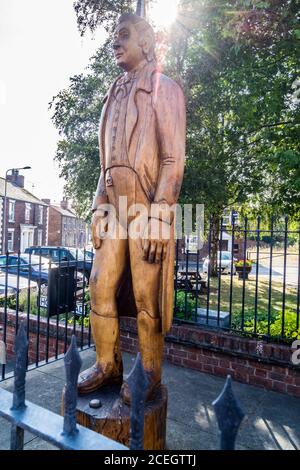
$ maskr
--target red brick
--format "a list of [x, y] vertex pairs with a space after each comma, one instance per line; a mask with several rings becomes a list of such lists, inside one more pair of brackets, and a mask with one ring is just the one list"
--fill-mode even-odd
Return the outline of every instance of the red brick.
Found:
[[247, 372], [236, 370], [235, 370], [231, 372], [233, 379], [244, 383], [248, 383], [249, 381], [249, 374]]
[[221, 367], [216, 366], [215, 368], [214, 366], [214, 373], [217, 375], [221, 376], [226, 377], [229, 373], [227, 368]]
[[204, 356], [202, 360], [203, 363], [205, 364], [218, 366], [219, 364], [219, 360], [212, 357], [208, 357]]
[[289, 370], [285, 367], [281, 367], [276, 365], [273, 365], [272, 370], [274, 372], [279, 374], [286, 375], [288, 371]]
[[296, 397], [300, 397], [300, 387], [293, 385], [287, 385], [287, 393]]
[[267, 371], [266, 371], [262, 369], [255, 369], [254, 374], [256, 376], [263, 377], [263, 378], [267, 377]]
[[300, 386], [300, 375], [299, 377], [295, 377], [293, 378], [289, 376], [287, 376], [286, 379], [286, 383], [291, 384], [298, 386]]
[[212, 365], [204, 364], [203, 365], [203, 371], [209, 373], [213, 373], [214, 371], [214, 367]]
[[232, 363], [232, 369], [235, 370], [236, 370], [242, 373], [248, 373], [252, 370], [249, 366]]
[[188, 359], [184, 359], [182, 360], [182, 364], [185, 368], [186, 367], [200, 371], [204, 370], [203, 369], [203, 365], [202, 363], [198, 361], [193, 361]]
[[249, 384], [254, 385], [255, 385], [270, 389], [272, 385], [272, 381], [268, 379], [260, 377], [250, 375], [249, 378]]
[[282, 374], [273, 372], [268, 372], [268, 377], [273, 380], [277, 381], [284, 382], [286, 378], [286, 376]]
[[187, 358], [190, 360], [194, 361], [198, 360], [198, 357], [196, 353], [192, 352], [188, 352]]
[[212, 357], [213, 355], [213, 351], [207, 349], [203, 349], [202, 352], [203, 356]]
[[287, 386], [286, 384], [279, 381], [273, 381], [272, 384], [272, 390], [285, 393], [286, 391]]
[[272, 365], [264, 363], [264, 362], [257, 361], [252, 359], [248, 359], [248, 364], [255, 369], [260, 369], [265, 370], [272, 371]]
[[288, 369], [288, 376], [293, 377], [299, 377], [300, 375], [300, 369]]
[[231, 362], [229, 360], [221, 359], [219, 361], [219, 366], [222, 367], [229, 369], [231, 368]]
[[175, 349], [171, 349], [173, 350], [170, 350], [170, 354], [172, 354], [172, 355], [184, 358], [187, 358], [187, 352], [185, 351]]
[[173, 364], [181, 366], [182, 364], [183, 359], [179, 357], [172, 356], [173, 360], [172, 358], [172, 362]]

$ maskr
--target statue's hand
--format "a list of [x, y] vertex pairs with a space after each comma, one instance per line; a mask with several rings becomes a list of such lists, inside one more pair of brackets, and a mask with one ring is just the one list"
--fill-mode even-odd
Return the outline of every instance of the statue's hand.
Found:
[[95, 250], [101, 249], [101, 245], [106, 233], [107, 229], [107, 219], [103, 210], [99, 209], [95, 211], [94, 212], [92, 218], [92, 243]]
[[167, 247], [169, 242], [170, 236], [170, 225], [167, 223], [155, 218], [150, 218], [147, 225], [146, 225], [142, 240], [143, 260], [147, 261], [150, 263], [155, 263], [160, 264], [166, 257], [167, 251]]

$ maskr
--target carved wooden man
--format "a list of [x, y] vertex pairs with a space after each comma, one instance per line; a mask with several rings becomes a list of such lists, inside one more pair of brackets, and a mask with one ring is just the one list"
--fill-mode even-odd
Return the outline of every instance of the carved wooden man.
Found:
[[[150, 383], [147, 398], [151, 399], [154, 391], [159, 387], [161, 379], [161, 367], [164, 335], [171, 327], [173, 314], [174, 260], [174, 214], [170, 209], [178, 200], [184, 171], [186, 119], [184, 96], [179, 85], [158, 71], [155, 56], [155, 37], [152, 27], [142, 18], [133, 14], [125, 14], [120, 17], [113, 44], [116, 63], [126, 72], [114, 82], [105, 98], [100, 125], [100, 154], [101, 172], [93, 207], [93, 242], [96, 252], [90, 280], [91, 302], [91, 324], [97, 359], [94, 366], [81, 374], [78, 386], [79, 394], [86, 394], [110, 383], [123, 383], [123, 372], [119, 341], [119, 315], [137, 315], [139, 346], [143, 364]], [[103, 205], [109, 203], [116, 209], [118, 223], [128, 232], [128, 237], [112, 238], [97, 230], [106, 214]], [[131, 237], [129, 228], [135, 221], [135, 214], [120, 214], [120, 197], [127, 197], [128, 208], [134, 204], [143, 204], [149, 215], [144, 221], [140, 237]], [[130, 403], [129, 388], [124, 380], [121, 392], [124, 402]], [[161, 236], [165, 228], [172, 235], [168, 238]], [[151, 211], [154, 207], [160, 211]]]

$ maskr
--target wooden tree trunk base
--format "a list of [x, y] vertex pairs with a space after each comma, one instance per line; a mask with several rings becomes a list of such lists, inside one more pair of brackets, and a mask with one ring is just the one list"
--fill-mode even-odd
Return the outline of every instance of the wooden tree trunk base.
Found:
[[[123, 403], [119, 395], [120, 387], [116, 386], [106, 386], [98, 391], [83, 397], [78, 397], [77, 410], [77, 423], [96, 432], [121, 443], [129, 448], [130, 428], [130, 407]], [[145, 410], [144, 433], [144, 450], [164, 450], [166, 445], [166, 432], [167, 404], [168, 396], [167, 387], [162, 385], [155, 395], [153, 399], [146, 404]], [[93, 409], [89, 406], [90, 401], [96, 399], [100, 400], [102, 405], [99, 409]]]

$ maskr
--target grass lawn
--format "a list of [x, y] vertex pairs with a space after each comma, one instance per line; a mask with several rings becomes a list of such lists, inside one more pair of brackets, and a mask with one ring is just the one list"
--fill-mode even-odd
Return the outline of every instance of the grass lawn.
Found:
[[[249, 335], [269, 336], [275, 341], [286, 342], [290, 344], [294, 339], [300, 339], [300, 318], [297, 318], [297, 290], [295, 287], [287, 286], [285, 292], [285, 307], [283, 316], [283, 286], [282, 282], [272, 281], [272, 287], [270, 307], [270, 317], [269, 314], [269, 283], [267, 277], [260, 277], [256, 291], [256, 281], [255, 276], [250, 275], [248, 280], [245, 281], [244, 314], [243, 313], [243, 280], [239, 280], [237, 275], [232, 277], [232, 313], [230, 329]], [[186, 295], [184, 291], [177, 292], [176, 311], [176, 318], [194, 321], [196, 305], [201, 308], [207, 308], [207, 295], [203, 292], [198, 298], [198, 302], [190, 294]], [[231, 276], [221, 276], [220, 300], [220, 311], [230, 312], [230, 294]], [[218, 297], [219, 279], [213, 277], [210, 282], [210, 287], [209, 306], [210, 310], [218, 310]], [[255, 299], [257, 297], [257, 309], [255, 313]]]
[[[267, 278], [259, 278], [257, 294], [258, 296], [258, 312], [268, 312], [269, 300], [269, 282]], [[232, 312], [241, 312], [242, 308], [243, 285], [243, 281], [238, 279], [238, 276], [233, 276], [232, 289]], [[249, 280], [245, 280], [245, 310], [254, 309], [255, 304], [256, 284], [255, 276], [249, 275]], [[271, 310], [282, 312], [283, 287], [282, 283], [277, 281], [272, 280]], [[225, 311], [229, 311], [230, 299], [230, 285], [231, 281], [230, 276], [223, 275], [221, 278], [221, 293], [220, 310]], [[287, 285], [286, 290], [285, 309], [297, 311], [297, 289]], [[211, 278], [210, 283], [210, 308], [214, 310], [218, 309], [218, 278]], [[206, 307], [207, 303], [207, 295], [201, 294], [198, 302], [200, 307]]]

